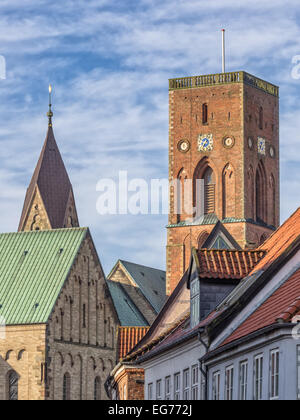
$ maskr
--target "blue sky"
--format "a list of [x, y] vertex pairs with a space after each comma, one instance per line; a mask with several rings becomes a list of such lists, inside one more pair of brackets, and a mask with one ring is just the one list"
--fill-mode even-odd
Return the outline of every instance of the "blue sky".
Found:
[[293, 55], [300, 55], [299, 0], [255, 0], [249, 1], [221, 0], [208, 1], [198, 0], [121, 0], [66, 0], [62, 1], [34, 0], [0, 0], [0, 52], [7, 60], [7, 79], [0, 81], [0, 232], [16, 231], [26, 190], [43, 143], [47, 127], [48, 82], [53, 84], [54, 124], [55, 134], [73, 184], [81, 225], [90, 227], [106, 274], [118, 258], [161, 268], [165, 265], [166, 216], [100, 216], [96, 211], [97, 192], [96, 183], [103, 177], [116, 178], [119, 170], [128, 170], [129, 178], [166, 178], [168, 171], [168, 79], [173, 77], [221, 72], [220, 43], [220, 28], [227, 28], [227, 71], [244, 70], [281, 86], [281, 220], [287, 218], [299, 205], [300, 177], [300, 81], [291, 77]]

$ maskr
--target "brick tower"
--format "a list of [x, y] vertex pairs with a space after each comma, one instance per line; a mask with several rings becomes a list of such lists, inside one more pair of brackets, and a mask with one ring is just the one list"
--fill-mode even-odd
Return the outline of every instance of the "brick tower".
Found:
[[[169, 179], [173, 185], [170, 189], [170, 208], [167, 243], [167, 294], [171, 293], [188, 267], [190, 258], [191, 247], [201, 247], [217, 222], [221, 221], [227, 230], [242, 248], [253, 248], [264, 241], [279, 224], [279, 88], [245, 72], [234, 72], [218, 74], [174, 79], [169, 80]], [[189, 211], [182, 204], [188, 200], [194, 209]], [[196, 193], [199, 183], [200, 179], [200, 194]]]
[[73, 191], [68, 175], [53, 133], [52, 120], [51, 102], [50, 100], [48, 116], [49, 121], [48, 126], [48, 130], [42, 151], [29, 186], [27, 190], [24, 204], [19, 226], [18, 231], [43, 230], [78, 227], [79, 225]]

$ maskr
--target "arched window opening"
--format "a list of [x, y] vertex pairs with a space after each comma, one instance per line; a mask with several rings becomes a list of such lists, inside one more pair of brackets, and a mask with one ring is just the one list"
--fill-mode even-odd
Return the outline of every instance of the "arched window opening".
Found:
[[184, 213], [185, 207], [184, 209], [185, 199], [185, 184], [187, 179], [187, 175], [185, 169], [181, 169], [179, 173], [177, 178], [177, 182], [175, 188], [175, 214], [177, 214], [177, 223], [178, 223], [183, 220], [184, 220]]
[[261, 222], [266, 222], [266, 177], [264, 167], [262, 163], [263, 162], [260, 162], [257, 169], [256, 174], [256, 180], [255, 184], [256, 188], [256, 221]]
[[216, 209], [216, 181], [214, 172], [210, 165], [207, 157], [204, 157], [198, 164], [195, 170], [193, 178], [193, 195], [194, 217], [198, 218], [204, 214], [208, 214], [215, 213]]
[[213, 171], [210, 167], [208, 167], [205, 172], [203, 177], [204, 181], [204, 210], [205, 214], [210, 214], [215, 212], [215, 179]]
[[68, 401], [71, 400], [71, 378], [69, 373], [65, 373], [64, 377], [63, 378], [63, 399], [64, 401]]
[[253, 219], [254, 221], [255, 215], [254, 217], [255, 212], [254, 205], [255, 201], [254, 196], [254, 172], [252, 167], [251, 164], [248, 170], [248, 192], [247, 197], [249, 201], [248, 202], [247, 206], [248, 214], [248, 218]]
[[202, 232], [199, 236], [198, 241], [198, 249], [204, 248], [203, 247], [203, 246], [209, 235], [208, 232], [204, 231], [206, 232]]
[[265, 234], [261, 235], [259, 243], [259, 245], [261, 245], [267, 240], [267, 236], [268, 235]]
[[259, 128], [262, 129], [263, 129], [264, 118], [263, 113], [263, 109], [264, 108], [260, 107], [259, 112]]
[[235, 217], [236, 210], [235, 205], [236, 196], [235, 191], [235, 176], [234, 171], [232, 166], [229, 162], [225, 167], [223, 171], [222, 181], [223, 185], [223, 218]]
[[207, 124], [208, 122], [208, 106], [206, 103], [202, 105], [202, 122], [203, 124]]
[[95, 378], [94, 385], [94, 400], [97, 401], [101, 400], [101, 380], [99, 376]]
[[16, 372], [14, 371], [12, 371], [8, 373], [8, 387], [7, 385], [8, 393], [8, 400], [15, 401], [19, 400], [18, 399], [18, 376]]
[[273, 176], [274, 175], [271, 175], [270, 180], [270, 200], [271, 200], [270, 204], [270, 208], [271, 212], [270, 213], [270, 224], [275, 227], [276, 227], [276, 195], [275, 180]]

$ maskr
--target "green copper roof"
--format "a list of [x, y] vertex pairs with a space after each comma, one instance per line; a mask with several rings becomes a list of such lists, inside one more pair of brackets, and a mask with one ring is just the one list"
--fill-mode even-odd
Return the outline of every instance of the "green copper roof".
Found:
[[68, 229], [0, 234], [0, 315], [7, 325], [36, 324], [46, 323], [49, 317], [70, 270], [80, 248], [82, 242], [88, 232], [87, 228]]
[[121, 283], [109, 280], [107, 280], [107, 284], [116, 310], [118, 315], [121, 326], [149, 326], [149, 325], [137, 306], [135, 304], [129, 296], [123, 287]]
[[166, 272], [161, 270], [133, 263], [127, 261], [121, 260], [121, 262], [127, 271], [136, 283], [145, 297], [157, 313], [158, 314], [166, 301]]

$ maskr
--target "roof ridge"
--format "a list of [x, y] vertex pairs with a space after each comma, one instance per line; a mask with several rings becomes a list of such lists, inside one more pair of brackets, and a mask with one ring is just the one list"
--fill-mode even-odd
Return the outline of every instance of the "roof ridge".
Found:
[[37, 230], [39, 231], [34, 230], [30, 231], [26, 231], [8, 232], [4, 232], [0, 233], [0, 236], [5, 235], [22, 235], [28, 234], [26, 235], [33, 234], [39, 234], [53, 232], [72, 231], [89, 230], [89, 227], [74, 227], [70, 228], [65, 228], [51, 229]]
[[229, 253], [233, 252], [242, 253], [248, 253], [248, 252], [252, 253], [267, 252], [266, 250], [258, 248], [254, 249], [243, 249], [241, 250], [235, 249], [217, 248], [219, 249], [213, 248], [199, 248], [198, 251], [202, 251], [217, 252], [221, 252], [225, 251]]
[[119, 259], [118, 261], [122, 263], [126, 263], [134, 265], [141, 267], [145, 267], [145, 268], [154, 270], [161, 271], [165, 273], [167, 271], [162, 269], [161, 269], [148, 266], [147, 266], [143, 264], [139, 264], [125, 260]]

